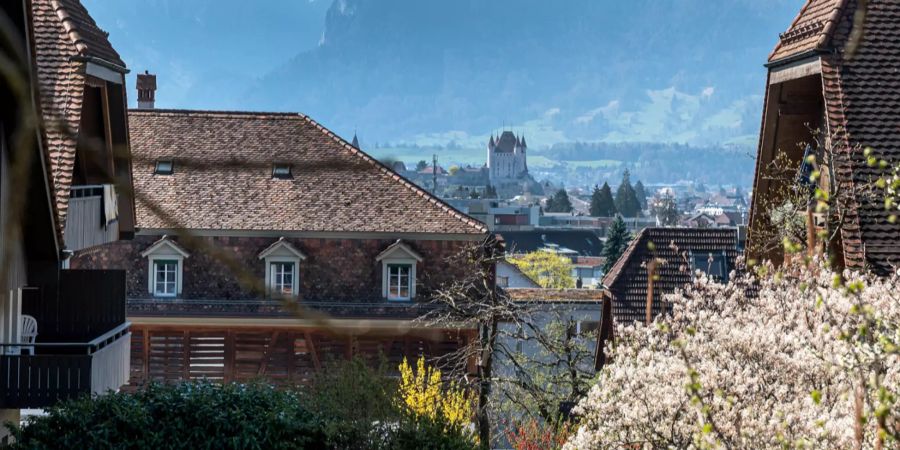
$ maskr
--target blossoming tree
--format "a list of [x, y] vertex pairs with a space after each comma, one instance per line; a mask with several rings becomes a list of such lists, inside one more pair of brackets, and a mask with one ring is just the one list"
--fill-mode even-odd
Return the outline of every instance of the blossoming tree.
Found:
[[757, 277], [743, 276], [723, 286], [701, 278], [694, 286], [671, 296], [673, 315], [657, 319], [651, 326], [620, 324], [609, 364], [598, 374], [598, 382], [576, 409], [582, 425], [566, 445], [566, 449], [635, 448], [877, 448], [898, 446], [900, 410], [896, 402], [900, 389], [900, 276], [878, 279], [859, 275], [830, 273], [814, 262], [776, 270], [769, 266], [757, 267]]

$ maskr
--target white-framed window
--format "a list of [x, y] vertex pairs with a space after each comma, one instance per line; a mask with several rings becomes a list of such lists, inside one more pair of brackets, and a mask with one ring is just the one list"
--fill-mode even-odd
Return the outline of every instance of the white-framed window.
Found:
[[270, 257], [266, 258], [267, 276], [267, 292], [270, 297], [295, 296], [298, 294], [298, 273], [299, 259], [290, 257]]
[[388, 288], [388, 293], [387, 298], [390, 300], [407, 300], [411, 299], [412, 287], [412, 264], [387, 264]]
[[152, 290], [153, 295], [159, 297], [173, 297], [177, 296], [178, 277], [180, 264], [178, 260], [174, 259], [154, 259], [152, 262], [153, 267], [152, 269], [153, 273]]
[[416, 277], [417, 265], [423, 261], [422, 257], [402, 241], [399, 240], [387, 248], [375, 259], [382, 264], [382, 296], [391, 301], [410, 301], [416, 297]]
[[266, 284], [267, 295], [274, 298], [283, 297], [296, 297], [299, 293], [299, 270], [300, 262], [306, 259], [305, 255], [283, 238], [279, 239], [259, 254], [259, 259], [265, 260]]
[[167, 298], [179, 297], [182, 293], [184, 261], [191, 255], [168, 236], [164, 236], [140, 254], [148, 260], [148, 293], [154, 297]]

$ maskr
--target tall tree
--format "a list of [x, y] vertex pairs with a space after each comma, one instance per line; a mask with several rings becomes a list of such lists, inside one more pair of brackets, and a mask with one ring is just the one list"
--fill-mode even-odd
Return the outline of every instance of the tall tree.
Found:
[[595, 186], [591, 199], [590, 215], [596, 217], [613, 217], [617, 212], [611, 189], [605, 181], [601, 189]]
[[607, 234], [607, 238], [602, 253], [606, 260], [603, 267], [604, 274], [609, 272], [609, 271], [625, 250], [631, 240], [631, 235], [627, 230], [626, 225], [621, 216], [617, 216], [610, 228]]
[[567, 193], [564, 189], [559, 189], [552, 197], [548, 198], [546, 212], [571, 212], [573, 208]]
[[637, 181], [634, 187], [634, 190], [642, 210], [646, 210], [648, 207], [647, 195], [645, 191], [645, 188], [641, 181]]
[[630, 182], [630, 172], [626, 169], [623, 175], [622, 183], [620, 185], [616, 193], [615, 202], [616, 207], [619, 213], [625, 217], [630, 218], [638, 217], [640, 214], [641, 206], [634, 189]]
[[427, 168], [428, 167], [428, 163], [424, 160], [420, 160], [416, 165], [416, 172], [421, 171]]

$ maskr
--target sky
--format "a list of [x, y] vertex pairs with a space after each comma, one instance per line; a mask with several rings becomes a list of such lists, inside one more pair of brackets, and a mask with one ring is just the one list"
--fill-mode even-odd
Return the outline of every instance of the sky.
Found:
[[769, 51], [803, 4], [801, 0], [385, 0], [82, 0], [130, 69], [129, 85], [133, 87], [133, 75], [147, 70], [158, 75], [157, 108], [293, 111], [305, 112], [345, 137], [359, 130], [364, 147], [386, 144], [481, 147], [489, 134], [505, 127], [527, 134], [533, 147], [576, 141], [635, 142], [667, 142], [703, 145], [755, 142], [765, 79], [763, 64]]
[[[323, 35], [325, 14], [331, 0], [83, 0], [84, 5], [101, 28], [110, 33], [109, 38], [133, 74], [149, 70], [158, 75], [165, 87], [156, 94], [159, 107], [218, 109], [224, 105], [223, 92], [242, 92], [262, 74], [274, 69], [298, 51], [314, 48]], [[129, 95], [130, 105], [136, 106], [135, 95]]]

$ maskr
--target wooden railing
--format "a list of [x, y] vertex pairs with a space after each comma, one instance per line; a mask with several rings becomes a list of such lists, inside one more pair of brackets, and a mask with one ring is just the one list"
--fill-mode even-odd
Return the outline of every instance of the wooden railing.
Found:
[[[129, 323], [125, 323], [89, 342], [58, 342], [34, 344], [37, 355], [0, 355], [0, 408], [41, 408], [50, 406], [60, 401], [88, 394], [97, 394], [117, 389], [128, 382], [130, 343]], [[5, 348], [22, 344], [0, 344], [0, 353]]]
[[71, 194], [68, 204], [64, 239], [67, 249], [74, 251], [115, 241], [119, 239], [119, 229], [117, 220], [106, 225], [103, 215], [103, 186], [98, 184], [93, 186], [76, 186], [71, 189]]

